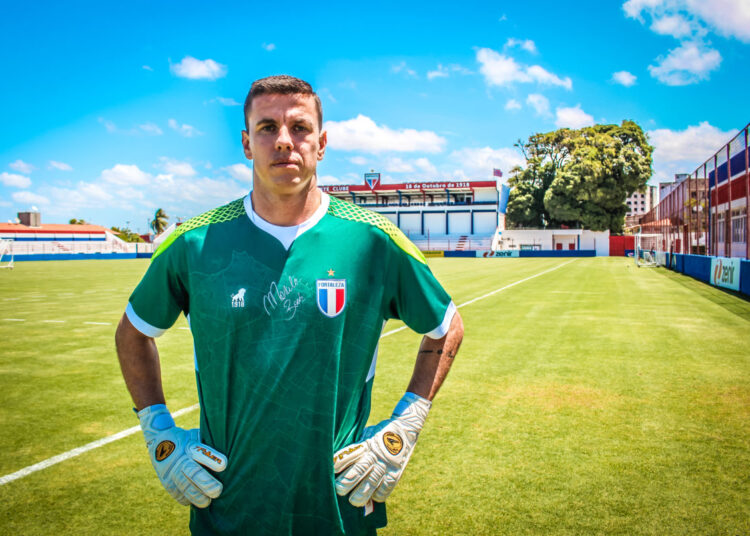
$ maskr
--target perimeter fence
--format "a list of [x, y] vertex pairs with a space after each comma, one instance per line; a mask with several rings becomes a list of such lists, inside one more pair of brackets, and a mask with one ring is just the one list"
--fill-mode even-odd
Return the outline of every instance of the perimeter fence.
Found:
[[645, 248], [668, 253], [750, 258], [747, 210], [750, 205], [750, 149], [748, 142], [750, 123], [732, 139], [701, 165], [692, 173], [683, 177], [673, 185], [668, 193], [662, 197], [658, 205], [641, 218], [641, 233], [654, 236], [644, 243]]

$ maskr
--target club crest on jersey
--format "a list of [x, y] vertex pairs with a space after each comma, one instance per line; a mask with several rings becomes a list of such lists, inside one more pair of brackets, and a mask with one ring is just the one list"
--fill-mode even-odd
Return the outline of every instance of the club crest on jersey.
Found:
[[346, 279], [320, 279], [316, 281], [316, 288], [317, 304], [321, 312], [325, 315], [331, 318], [338, 316], [344, 310], [346, 303]]

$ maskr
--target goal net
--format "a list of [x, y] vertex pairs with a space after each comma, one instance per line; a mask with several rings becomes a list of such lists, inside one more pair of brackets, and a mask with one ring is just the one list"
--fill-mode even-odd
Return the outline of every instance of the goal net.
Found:
[[14, 261], [12, 244], [12, 240], [6, 239], [0, 239], [0, 268], [8, 268], [12, 269], [14, 265]]
[[[666, 264], [666, 255], [662, 252], [658, 252], [658, 239], [662, 236], [659, 234], [639, 234], [635, 234], [635, 240], [634, 261], [638, 267], [653, 267]], [[663, 262], [657, 262], [663, 258]]]

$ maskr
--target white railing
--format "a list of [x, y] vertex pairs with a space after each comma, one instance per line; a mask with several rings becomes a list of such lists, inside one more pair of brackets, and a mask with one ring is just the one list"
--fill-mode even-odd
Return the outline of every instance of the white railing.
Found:
[[153, 244], [145, 243], [128, 243], [121, 241], [105, 241], [13, 241], [10, 247], [14, 255], [64, 254], [85, 254], [100, 253], [104, 254], [119, 253], [153, 253], [154, 248]]
[[490, 250], [493, 236], [450, 236], [410, 236], [411, 241], [422, 251], [438, 251], [467, 250]]

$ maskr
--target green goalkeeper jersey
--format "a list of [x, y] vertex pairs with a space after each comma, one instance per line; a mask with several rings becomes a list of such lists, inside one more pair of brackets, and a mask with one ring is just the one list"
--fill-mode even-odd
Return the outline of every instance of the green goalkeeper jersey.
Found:
[[296, 227], [277, 227], [255, 215], [249, 196], [189, 220], [177, 228], [155, 252], [150, 267], [131, 296], [126, 313], [132, 324], [147, 336], [157, 337], [174, 323], [182, 311], [187, 316], [194, 342], [202, 440], [228, 456], [227, 469], [214, 475], [224, 484], [223, 494], [206, 509], [191, 508], [190, 528], [193, 534], [281, 535], [294, 534], [367, 534], [386, 524], [385, 507], [376, 502], [374, 510], [352, 507], [346, 498], [335, 495], [332, 453], [357, 440], [368, 419], [378, 342], [385, 321], [390, 318], [402, 319], [411, 329], [438, 339], [445, 335], [456, 307], [430, 271], [421, 252], [386, 217], [321, 193], [321, 206], [309, 220]]

